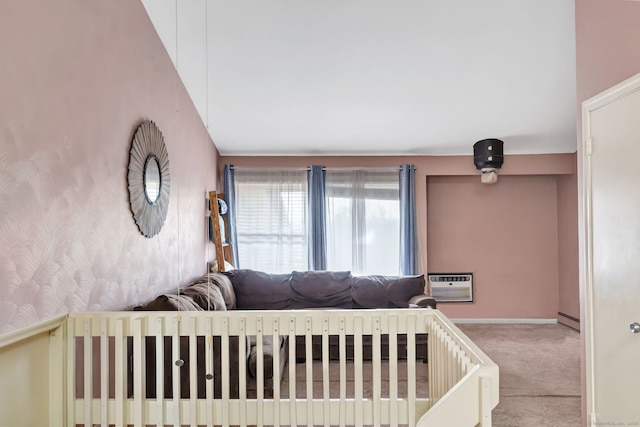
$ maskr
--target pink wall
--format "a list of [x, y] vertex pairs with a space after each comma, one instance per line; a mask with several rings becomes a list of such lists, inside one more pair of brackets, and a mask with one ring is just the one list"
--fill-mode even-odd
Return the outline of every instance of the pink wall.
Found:
[[497, 318], [556, 318], [558, 304], [558, 244], [556, 176], [502, 176], [495, 185], [483, 185], [476, 176], [429, 177], [427, 192], [429, 270], [433, 272], [474, 272], [474, 303], [443, 303], [438, 306], [448, 317]]
[[559, 314], [558, 318], [560, 322], [575, 328], [579, 328], [579, 323], [572, 319], [580, 319], [579, 276], [578, 237], [578, 226], [577, 222], [578, 202], [577, 174], [558, 176], [557, 187], [558, 221], [558, 249], [559, 271]]
[[[559, 261], [560, 216], [576, 219], [576, 204], [558, 202], [558, 181], [575, 174], [575, 154], [557, 154], [553, 155], [507, 155], [498, 184], [491, 186], [482, 185], [471, 156], [309, 157], [220, 157], [219, 169], [226, 163], [242, 166], [307, 166], [313, 164], [333, 167], [366, 166], [396, 166], [409, 162], [416, 166], [416, 198], [419, 233], [419, 272], [476, 272], [478, 298], [475, 304], [442, 304], [443, 311], [452, 317], [471, 318], [556, 318], [559, 307], [560, 266]], [[478, 215], [488, 215], [489, 211], [499, 215], [489, 215], [497, 241], [490, 264], [486, 264], [485, 254], [477, 252], [479, 242], [475, 239], [470, 247], [464, 239], [464, 233], [478, 230]], [[451, 203], [468, 208], [466, 212], [451, 213], [445, 207]], [[567, 259], [567, 265], [577, 271], [577, 266]], [[534, 240], [530, 245], [524, 240], [529, 236]], [[509, 224], [508, 228], [500, 227], [501, 222]], [[565, 209], [569, 213], [560, 213], [559, 208]], [[452, 232], [459, 240], [452, 241]]]
[[640, 72], [640, 47], [638, 43], [640, 36], [640, 2], [619, 0], [615, 1], [607, 0], [581, 0], [576, 2], [576, 57], [578, 109], [583, 101], [616, 84]]
[[[204, 273], [210, 249], [206, 242], [205, 192], [216, 187], [216, 168], [218, 155], [141, 3], [128, 0], [97, 1], [59, 0], [54, 2], [3, 0], [0, 20], [0, 220], [0, 334], [61, 313], [84, 310], [117, 310], [139, 303]], [[170, 160], [171, 190], [169, 210], [164, 228], [151, 240], [140, 235], [128, 205], [127, 169], [130, 144], [135, 128], [144, 119], [154, 120], [164, 134]]]

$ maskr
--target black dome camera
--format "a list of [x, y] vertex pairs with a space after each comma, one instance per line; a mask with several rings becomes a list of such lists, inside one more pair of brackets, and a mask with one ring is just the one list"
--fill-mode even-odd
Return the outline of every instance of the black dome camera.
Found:
[[476, 168], [482, 171], [481, 180], [482, 183], [491, 184], [497, 182], [497, 170], [500, 169], [503, 163], [503, 141], [495, 138], [491, 138], [481, 140], [475, 143], [473, 147], [474, 151], [474, 163]]

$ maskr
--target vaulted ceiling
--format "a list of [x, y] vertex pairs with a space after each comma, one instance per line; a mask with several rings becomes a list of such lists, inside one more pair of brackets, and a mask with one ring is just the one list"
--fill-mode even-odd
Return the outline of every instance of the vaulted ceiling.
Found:
[[574, 0], [299, 0], [142, 0], [148, 14], [221, 155], [448, 155], [471, 154], [474, 141], [491, 137], [504, 139], [507, 154], [563, 153], [576, 151], [576, 112]]

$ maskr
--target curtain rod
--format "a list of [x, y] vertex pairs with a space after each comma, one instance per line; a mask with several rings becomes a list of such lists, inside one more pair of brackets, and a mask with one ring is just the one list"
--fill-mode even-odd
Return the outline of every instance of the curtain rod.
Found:
[[[268, 167], [260, 166], [256, 167], [246, 166], [231, 166], [230, 168], [234, 170], [247, 171], [272, 171], [276, 170], [281, 171], [307, 171], [311, 170], [311, 167]], [[399, 167], [323, 167], [323, 170], [350, 171], [370, 171], [374, 172], [385, 171], [399, 171], [402, 169]]]

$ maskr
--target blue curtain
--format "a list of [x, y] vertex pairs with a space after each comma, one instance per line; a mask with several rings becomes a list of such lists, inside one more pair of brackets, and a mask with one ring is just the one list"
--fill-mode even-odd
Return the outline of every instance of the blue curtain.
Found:
[[399, 176], [400, 192], [400, 258], [401, 273], [404, 275], [414, 275], [418, 273], [418, 267], [417, 263], [418, 257], [416, 208], [415, 195], [415, 169], [414, 165], [401, 165]]
[[325, 197], [325, 172], [323, 166], [311, 166], [308, 175], [310, 224], [309, 266], [311, 270], [326, 270], [327, 261], [326, 252], [326, 220]]
[[224, 197], [228, 207], [227, 217], [229, 234], [226, 238], [231, 246], [233, 260], [232, 263], [235, 268], [239, 268], [238, 259], [237, 236], [236, 220], [235, 187], [235, 182], [233, 166], [226, 163], [224, 167], [223, 184]]

